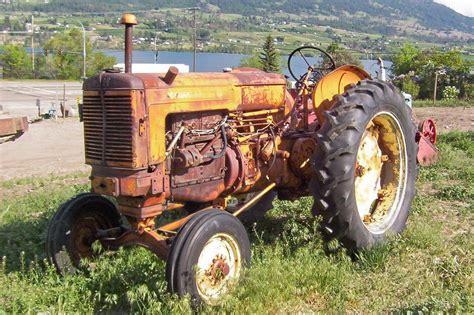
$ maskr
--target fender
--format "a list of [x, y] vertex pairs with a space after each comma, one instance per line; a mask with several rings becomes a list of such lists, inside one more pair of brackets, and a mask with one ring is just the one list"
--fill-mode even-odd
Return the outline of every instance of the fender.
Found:
[[312, 94], [312, 101], [314, 110], [321, 125], [324, 119], [322, 112], [330, 108], [333, 102], [333, 97], [342, 94], [349, 85], [354, 84], [364, 79], [370, 79], [370, 75], [364, 70], [354, 65], [343, 65], [323, 77], [318, 83]]

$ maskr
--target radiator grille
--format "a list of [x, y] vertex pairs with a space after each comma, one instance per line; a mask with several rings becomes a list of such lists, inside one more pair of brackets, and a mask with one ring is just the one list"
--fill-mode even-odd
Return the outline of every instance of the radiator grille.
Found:
[[133, 163], [132, 140], [132, 131], [133, 125], [131, 104], [132, 100], [130, 95], [104, 95], [104, 106], [102, 106], [101, 98], [98, 94], [97, 96], [84, 96], [83, 103], [83, 113], [85, 148], [85, 153], [86, 159], [89, 159], [101, 161], [103, 165], [111, 165], [115, 163]]

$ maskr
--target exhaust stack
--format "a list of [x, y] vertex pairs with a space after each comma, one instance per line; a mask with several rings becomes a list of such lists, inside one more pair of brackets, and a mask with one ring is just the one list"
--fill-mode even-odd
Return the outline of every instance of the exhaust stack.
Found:
[[132, 34], [133, 26], [138, 24], [137, 21], [136, 17], [132, 14], [124, 14], [120, 20], [120, 24], [125, 25], [125, 52], [124, 59], [125, 69], [125, 73], [131, 73], [132, 71], [132, 49], [133, 51]]

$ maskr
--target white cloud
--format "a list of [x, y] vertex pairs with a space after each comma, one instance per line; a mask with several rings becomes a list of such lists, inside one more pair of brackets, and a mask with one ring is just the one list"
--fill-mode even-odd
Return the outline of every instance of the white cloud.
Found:
[[449, 7], [457, 12], [467, 16], [474, 17], [474, 1], [470, 0], [435, 0], [433, 1], [444, 5]]

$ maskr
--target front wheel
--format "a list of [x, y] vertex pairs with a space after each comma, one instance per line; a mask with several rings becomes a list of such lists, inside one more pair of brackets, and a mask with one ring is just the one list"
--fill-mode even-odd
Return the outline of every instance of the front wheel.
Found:
[[100, 195], [89, 193], [83, 193], [69, 200], [62, 205], [55, 214], [49, 223], [46, 246], [48, 258], [60, 274], [70, 274], [75, 272], [80, 266], [81, 259], [92, 257], [94, 253], [91, 245], [98, 239], [97, 234], [98, 230], [102, 230], [120, 227], [121, 222], [121, 218], [115, 206], [112, 202]]
[[224, 296], [239, 282], [245, 267], [249, 267], [250, 261], [250, 243], [245, 229], [239, 220], [230, 214], [222, 210], [213, 209], [203, 211], [195, 215], [181, 228], [173, 242], [167, 263], [168, 288], [179, 296], [190, 295], [193, 305], [197, 306], [202, 303], [213, 305], [219, 304]]
[[417, 147], [415, 140], [415, 129], [411, 119], [411, 109], [405, 105], [400, 93], [393, 85], [373, 80], [365, 80], [348, 89], [343, 95], [336, 96], [334, 104], [328, 111], [324, 112], [324, 122], [317, 135], [318, 150], [314, 156], [312, 162], [316, 174], [310, 185], [314, 199], [313, 213], [321, 216], [323, 232], [331, 238], [338, 238], [348, 249], [353, 250], [369, 247], [386, 239], [388, 235], [400, 233], [404, 229], [415, 192], [415, 182], [417, 169], [416, 160]]

